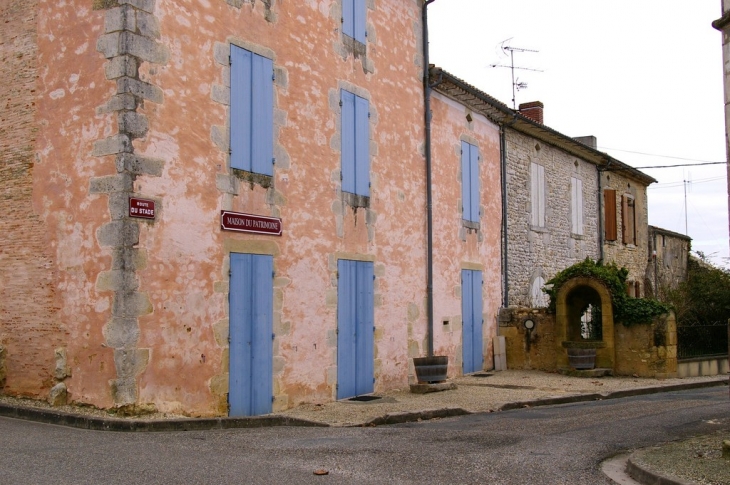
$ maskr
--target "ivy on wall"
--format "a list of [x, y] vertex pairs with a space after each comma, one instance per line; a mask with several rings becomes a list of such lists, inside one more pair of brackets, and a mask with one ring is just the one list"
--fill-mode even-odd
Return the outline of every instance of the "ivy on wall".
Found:
[[628, 326], [641, 323], [649, 323], [657, 316], [670, 312], [669, 306], [656, 300], [644, 298], [635, 298], [627, 296], [627, 286], [626, 281], [629, 271], [625, 268], [619, 268], [613, 263], [605, 264], [586, 258], [586, 259], [567, 268], [557, 274], [547, 282], [543, 291], [550, 296], [549, 312], [554, 312], [558, 293], [563, 284], [576, 277], [585, 277], [597, 279], [606, 286], [611, 295], [614, 315], [614, 319]]

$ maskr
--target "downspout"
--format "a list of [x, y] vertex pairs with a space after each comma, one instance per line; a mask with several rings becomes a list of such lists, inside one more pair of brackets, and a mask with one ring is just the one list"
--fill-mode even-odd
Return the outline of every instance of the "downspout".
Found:
[[[507, 156], [506, 129], [512, 126], [516, 121], [516, 114], [513, 114], [512, 120], [508, 123], [500, 125], [501, 182], [502, 222], [503, 243], [502, 250], [503, 297], [503, 307], [507, 308], [509, 305], [508, 250], [508, 229], [507, 186], [506, 180], [507, 170]], [[499, 325], [497, 331], [499, 335]]]
[[[508, 259], [508, 245], [507, 202], [506, 179], [506, 161], [507, 159], [506, 130], [504, 125], [500, 125], [500, 141], [501, 163], [501, 183], [502, 215], [503, 251], [502, 265], [503, 277], [503, 307], [506, 308], [509, 306], [509, 294]], [[499, 332], [499, 325], [496, 330]]]
[[433, 267], [433, 219], [432, 196], [432, 168], [431, 145], [431, 115], [430, 96], [432, 87], [429, 82], [429, 51], [427, 6], [435, 0], [425, 0], [422, 9], [422, 32], [424, 103], [425, 142], [426, 176], [427, 218], [427, 357], [433, 357], [434, 351], [434, 342]]
[[599, 251], [599, 261], [603, 261], [605, 256], [604, 251], [604, 215], [603, 198], [602, 173], [609, 170], [611, 163], [611, 159], [608, 159], [606, 165], [602, 170], [599, 166], [597, 171], [598, 177], [598, 217], [599, 229], [598, 233]]

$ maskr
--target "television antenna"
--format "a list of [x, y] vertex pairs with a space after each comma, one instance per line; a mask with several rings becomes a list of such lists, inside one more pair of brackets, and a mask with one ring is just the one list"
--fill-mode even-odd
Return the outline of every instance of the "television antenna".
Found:
[[544, 72], [541, 70], [522, 67], [515, 67], [514, 62], [514, 52], [523, 53], [525, 52], [536, 53], [540, 52], [536, 50], [509, 46], [505, 44], [511, 40], [511, 38], [502, 42], [500, 48], [505, 54], [509, 53], [510, 59], [510, 65], [495, 64], [491, 64], [490, 67], [495, 68], [497, 67], [510, 68], [512, 80], [512, 97], [513, 109], [516, 109], [516, 91], [527, 88], [528, 87], [527, 83], [519, 80], [519, 78], [515, 78], [515, 70], [523, 70], [537, 72]]

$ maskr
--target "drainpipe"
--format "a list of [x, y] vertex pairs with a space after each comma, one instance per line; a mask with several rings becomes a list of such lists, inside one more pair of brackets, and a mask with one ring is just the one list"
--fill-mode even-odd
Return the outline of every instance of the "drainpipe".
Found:
[[[507, 309], [509, 300], [508, 258], [508, 245], [507, 202], [506, 179], [506, 161], [507, 159], [506, 130], [504, 125], [500, 125], [500, 141], [501, 163], [502, 221], [503, 245], [502, 249], [503, 251], [502, 265], [503, 277], [503, 307]], [[499, 334], [499, 325], [497, 329]]]
[[422, 24], [423, 60], [424, 68], [423, 73], [424, 95], [425, 148], [426, 168], [427, 221], [427, 357], [433, 357], [434, 351], [434, 323], [433, 292], [433, 219], [432, 196], [432, 170], [431, 147], [431, 117], [430, 96], [432, 87], [429, 82], [429, 58], [428, 25], [427, 6], [436, 0], [425, 0], [422, 9]]
[[597, 172], [598, 176], [598, 225], [599, 225], [598, 229], [599, 257], [599, 261], [603, 261], [604, 257], [604, 249], [603, 245], [604, 241], [604, 233], [603, 210], [603, 196], [602, 179], [602, 175], [603, 169], [598, 168]]
[[603, 261], [605, 256], [604, 251], [604, 239], [603, 200], [602, 173], [608, 171], [611, 164], [611, 159], [608, 159], [606, 165], [602, 170], [599, 166], [597, 171], [598, 177], [598, 215], [599, 229], [598, 233], [599, 251], [599, 260]]

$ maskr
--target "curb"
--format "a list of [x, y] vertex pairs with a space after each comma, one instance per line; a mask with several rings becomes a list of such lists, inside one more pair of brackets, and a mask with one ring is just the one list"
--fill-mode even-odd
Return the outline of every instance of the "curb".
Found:
[[462, 408], [444, 408], [440, 409], [412, 412], [405, 412], [391, 413], [380, 417], [374, 418], [362, 424], [355, 425], [349, 427], [365, 427], [406, 423], [442, 418], [461, 416], [475, 414]]
[[500, 407], [498, 411], [505, 411], [530, 407], [585, 402], [589, 401], [615, 399], [644, 395], [704, 388], [715, 387], [723, 385], [728, 385], [728, 379], [724, 377], [723, 378], [702, 382], [698, 382], [682, 384], [678, 384], [622, 390], [603, 394], [599, 393], [585, 394], [552, 398], [538, 399], [536, 400], [508, 403]]
[[[164, 420], [127, 419], [94, 417], [43, 409], [16, 407], [0, 403], [0, 417], [5, 417], [98, 431], [141, 432], [185, 431], [286, 426], [295, 427], [331, 427], [326, 423], [278, 415], [273, 415], [239, 418], [220, 417], [214, 418], [188, 418]], [[506, 403], [496, 410], [506, 411], [531, 407], [565, 404], [620, 398], [728, 385], [728, 378], [722, 377], [721, 379], [683, 384], [631, 389], [602, 394], [596, 393]], [[444, 408], [424, 411], [390, 413], [350, 427], [365, 427], [398, 424], [482, 413], [473, 413], [462, 408]]]
[[16, 407], [0, 404], [0, 416], [57, 425], [97, 431], [148, 432], [207, 430], [241, 428], [253, 428], [283, 426], [302, 427], [329, 427], [329, 424], [281, 416], [268, 416], [237, 418], [222, 417], [218, 418], [188, 418], [164, 420], [124, 419], [85, 416], [57, 411], [29, 408]]
[[635, 457], [641, 452], [634, 452], [629, 456], [626, 466], [626, 473], [635, 480], [643, 484], [658, 485], [693, 485], [689, 482], [683, 481], [675, 478], [671, 478], [666, 476], [649, 470], [640, 466], [635, 463]]

